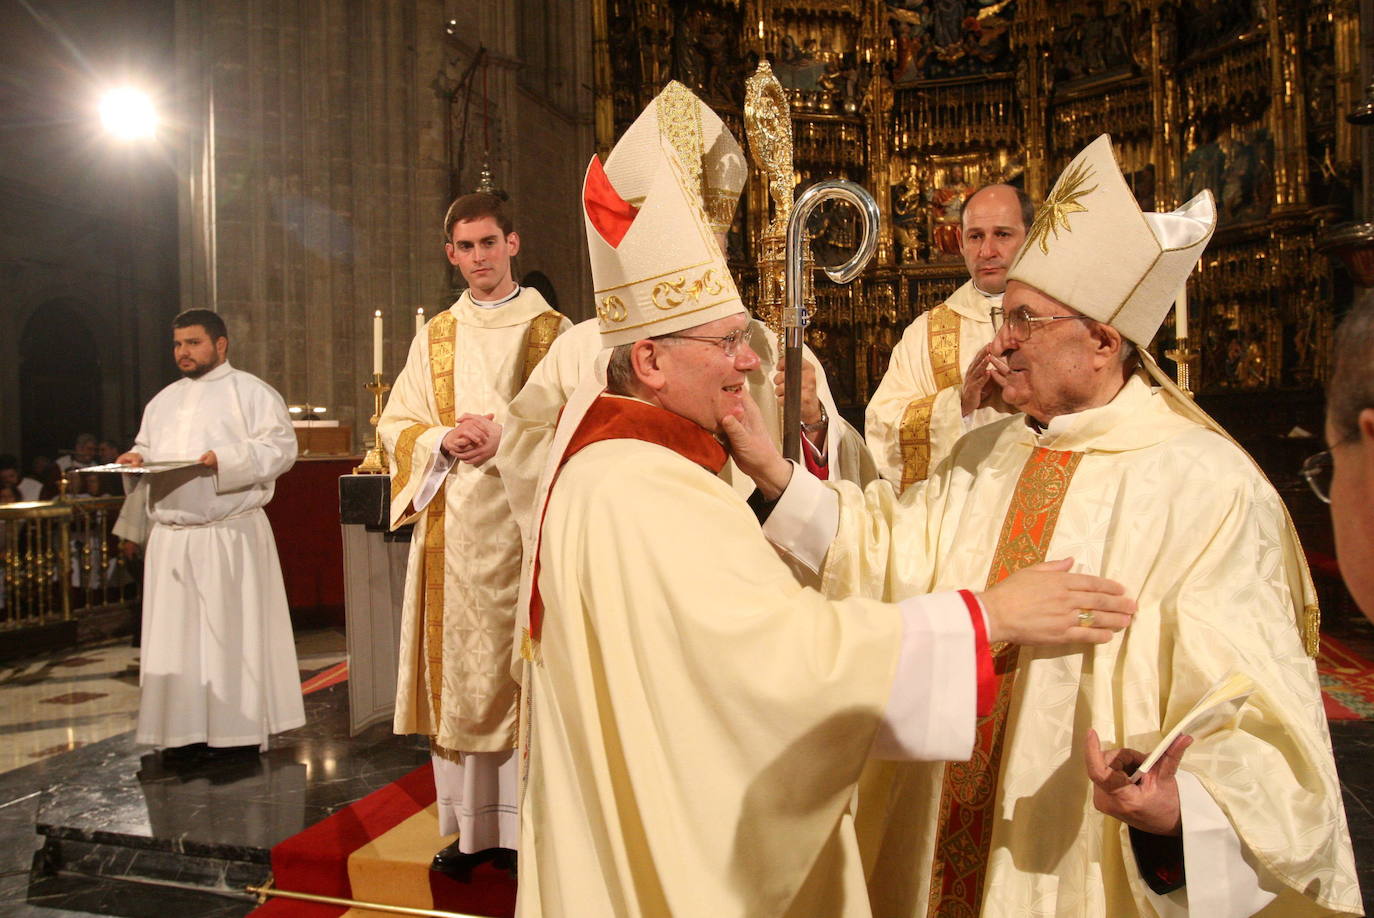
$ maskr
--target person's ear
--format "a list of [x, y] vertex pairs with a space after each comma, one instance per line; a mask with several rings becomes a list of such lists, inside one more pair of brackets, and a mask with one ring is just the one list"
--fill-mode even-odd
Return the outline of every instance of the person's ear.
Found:
[[1124, 338], [1117, 329], [1103, 322], [1090, 322], [1089, 327], [1089, 333], [1095, 343], [1095, 348], [1093, 359], [1095, 367], [1101, 367], [1117, 359], [1122, 349]]
[[506, 240], [509, 248], [508, 255], [512, 257], [518, 254], [520, 247], [520, 238], [516, 232], [512, 232], [507, 235]]
[[222, 361], [226, 358], [228, 346], [228, 337], [220, 337], [215, 340], [215, 348], [219, 360]]
[[655, 393], [662, 390], [666, 384], [666, 376], [661, 365], [666, 349], [662, 343], [649, 339], [641, 339], [633, 344], [630, 356], [636, 378], [640, 384]]

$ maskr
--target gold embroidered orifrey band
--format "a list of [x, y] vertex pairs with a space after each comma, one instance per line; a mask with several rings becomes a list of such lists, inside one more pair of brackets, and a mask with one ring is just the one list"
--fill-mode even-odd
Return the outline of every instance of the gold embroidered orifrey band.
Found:
[[[444, 603], [446, 482], [440, 486], [427, 507], [423, 561], [424, 659], [431, 704], [431, 726], [435, 736], [439, 731], [443, 666], [443, 617]], [[455, 422], [455, 395], [453, 381], [456, 332], [456, 319], [451, 311], [444, 311], [428, 324], [431, 381], [440, 424], [451, 428]]]
[[[899, 428], [899, 443], [902, 459], [901, 490], [928, 477], [931, 454], [930, 429], [935, 395], [911, 401], [905, 410]], [[959, 332], [960, 316], [944, 304], [927, 312], [927, 340], [932, 371], [937, 391], [961, 383]]]
[[959, 385], [962, 381], [959, 340], [960, 318], [954, 310], [943, 304], [930, 311], [928, 321], [928, 345], [932, 370], [937, 390]]
[[528, 381], [534, 370], [547, 353], [558, 334], [563, 317], [558, 311], [550, 310], [535, 317], [531, 322], [526, 334], [524, 362], [521, 377], [521, 386]]
[[929, 430], [936, 395], [931, 395], [911, 402], [904, 411], [899, 430], [899, 443], [902, 460], [901, 492], [917, 481], [923, 481], [928, 475], [931, 452]]
[[419, 437], [430, 428], [423, 424], [414, 424], [404, 430], [398, 438], [395, 449], [395, 473], [391, 481], [391, 500], [394, 502], [408, 484], [412, 474], [412, 461], [415, 444]]
[[[979, 915], [995, 815], [993, 810], [998, 788], [1007, 714], [1015, 681], [1019, 646], [1003, 643], [993, 647], [997, 694], [992, 713], [977, 722], [973, 754], [969, 762], [946, 764], [942, 786], [928, 914], [932, 918]], [[987, 581], [989, 587], [1022, 569], [1044, 561], [1069, 484], [1083, 454], [1037, 448], [1024, 464], [1005, 518]]]

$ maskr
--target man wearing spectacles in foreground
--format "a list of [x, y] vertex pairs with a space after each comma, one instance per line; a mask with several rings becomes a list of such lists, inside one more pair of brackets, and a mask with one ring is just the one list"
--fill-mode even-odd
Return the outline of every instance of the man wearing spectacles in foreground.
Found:
[[[1315, 599], [1299, 546], [1280, 499], [1252, 461], [1158, 369], [1146, 349], [1212, 234], [1216, 209], [1207, 191], [1171, 214], [1142, 214], [1103, 135], [1077, 156], [1055, 184], [1008, 276], [1005, 324], [993, 343], [994, 375], [1008, 404], [1026, 413], [968, 433], [926, 482], [896, 498], [885, 482], [860, 492], [845, 484], [820, 485], [728, 424], [740, 468], [753, 471], [766, 498], [783, 492], [765, 527], [774, 543], [822, 569], [828, 593], [894, 600], [984, 578], [989, 583], [1041, 558], [1072, 556], [1081, 570], [1123, 582], [1140, 607], [1130, 630], [1117, 641], [1072, 650], [1006, 647], [998, 656], [999, 694], [993, 716], [980, 722], [978, 747], [970, 764], [873, 763], [861, 783], [856, 821], [875, 913], [891, 916], [1208, 916], [1359, 914], [1360, 897], [1314, 664]], [[1175, 740], [1162, 762], [1135, 784], [1129, 774], [1200, 699], [1234, 670], [1260, 686], [1233, 720], [1215, 732]]]
[[1366, 304], [1353, 309], [1339, 327], [1333, 351], [1333, 374], [1329, 386], [1325, 437], [1329, 448], [1304, 466], [1304, 474], [1322, 499], [1330, 504], [1341, 573], [1354, 599], [1366, 616], [1374, 620], [1374, 420], [1374, 306]]

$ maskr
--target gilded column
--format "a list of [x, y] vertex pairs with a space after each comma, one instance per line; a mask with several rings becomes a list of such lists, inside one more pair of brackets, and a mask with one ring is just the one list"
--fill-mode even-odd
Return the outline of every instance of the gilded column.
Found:
[[1025, 143], [1025, 191], [1035, 201], [1042, 201], [1048, 190], [1047, 107], [1046, 103], [1051, 87], [1048, 64], [1049, 25], [1047, 8], [1043, 0], [1030, 0], [1022, 8], [1013, 26], [1011, 46], [1018, 51], [1017, 94], [1022, 100]]
[[1156, 170], [1156, 208], [1161, 211], [1172, 209], [1180, 204], [1179, 170], [1182, 158], [1182, 145], [1179, 89], [1175, 74], [1177, 27], [1176, 22], [1177, 10], [1170, 4], [1155, 4], [1150, 12], [1151, 33], [1150, 64], [1152, 85], [1151, 90], [1154, 124], [1152, 159]]
[[1335, 147], [1332, 154], [1339, 170], [1351, 169], [1359, 163], [1360, 152], [1356, 126], [1349, 123], [1344, 116], [1358, 105], [1362, 97], [1360, 47], [1360, 12], [1358, 0], [1335, 0], [1333, 7], [1333, 29], [1335, 61]]
[[1271, 93], [1270, 126], [1275, 145], [1274, 170], [1275, 213], [1304, 208], [1307, 203], [1308, 170], [1306, 144], [1306, 110], [1304, 101], [1299, 43], [1302, 21], [1301, 5], [1293, 0], [1272, 0], [1269, 35]]
[[594, 94], [594, 123], [596, 147], [602, 158], [608, 156], [615, 140], [614, 119], [614, 107], [607, 4], [612, 0], [592, 0], [593, 34], [592, 38]]

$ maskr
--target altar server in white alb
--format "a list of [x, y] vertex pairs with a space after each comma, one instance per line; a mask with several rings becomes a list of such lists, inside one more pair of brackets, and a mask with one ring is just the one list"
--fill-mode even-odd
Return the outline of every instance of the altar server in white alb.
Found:
[[517, 844], [516, 793], [516, 686], [510, 671], [521, 554], [520, 532], [512, 516], [494, 456], [503, 437], [509, 403], [568, 323], [534, 288], [517, 285], [511, 267], [521, 242], [503, 200], [488, 193], [471, 193], [455, 199], [445, 218], [446, 254], [470, 286], [451, 307], [435, 316], [415, 339], [380, 420], [379, 433], [392, 463], [390, 525], [415, 524], [407, 570], [394, 727], [396, 732], [428, 735], [437, 789], [440, 834], [459, 836], [435, 855], [431, 867], [461, 880], [479, 862], [491, 860], [508, 867]]
[[[579, 387], [565, 409], [537, 493], [537, 573], [523, 584], [525, 786], [521, 804], [521, 878], [517, 911], [521, 916], [762, 916], [869, 917], [849, 807], [862, 763], [871, 755], [916, 758], [963, 758], [972, 746], [975, 702], [990, 686], [989, 642], [1020, 634], [1032, 641], [1109, 640], [1133, 606], [1104, 581], [1041, 568], [981, 594], [953, 591], [889, 606], [862, 599], [833, 603], [801, 585], [767, 544], [745, 499], [718, 476], [727, 456], [716, 437], [724, 420], [751, 408], [744, 381], [760, 360], [750, 344], [750, 321], [701, 209], [699, 195], [671, 147], [664, 143], [642, 167], [652, 176], [641, 207], [629, 206], [594, 158], [585, 177], [584, 209], [603, 346], [609, 347], [607, 386]], [[681, 276], [685, 296], [667, 298], [655, 278]], [[1091, 628], [1079, 626], [1073, 606], [1105, 609]], [[751, 428], [766, 436], [756, 408]]]
[[174, 319], [174, 358], [184, 378], [163, 389], [147, 406], [132, 450], [118, 457], [118, 463], [132, 466], [171, 461], [196, 461], [193, 467], [139, 476], [135, 487], [145, 489], [150, 527], [146, 549], [140, 675], [141, 693], [137, 741], [186, 752], [250, 746], [266, 750], [269, 735], [304, 725], [305, 717], [287, 600], [272, 530], [262, 508], [273, 498], [275, 480], [293, 465], [298, 444], [282, 397], [264, 381], [227, 363], [228, 333], [219, 314], [194, 308]]

